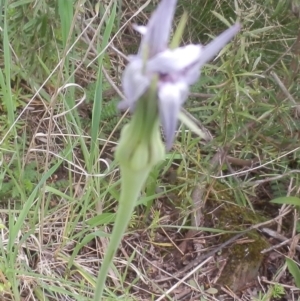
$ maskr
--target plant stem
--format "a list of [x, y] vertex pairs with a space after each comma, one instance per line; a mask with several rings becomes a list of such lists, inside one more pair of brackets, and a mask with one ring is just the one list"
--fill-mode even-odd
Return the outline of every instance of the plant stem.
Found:
[[140, 171], [134, 172], [130, 168], [120, 165], [121, 175], [121, 192], [119, 206], [115, 222], [111, 236], [111, 239], [105, 254], [100, 270], [96, 284], [95, 294], [94, 301], [101, 301], [106, 280], [110, 265], [116, 253], [116, 252], [126, 230], [131, 217], [138, 198], [140, 192], [152, 168], [145, 169]]

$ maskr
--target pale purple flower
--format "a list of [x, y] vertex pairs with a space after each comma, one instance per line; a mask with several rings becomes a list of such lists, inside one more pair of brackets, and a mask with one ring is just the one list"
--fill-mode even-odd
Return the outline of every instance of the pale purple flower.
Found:
[[119, 104], [119, 109], [127, 109], [134, 110], [136, 102], [148, 89], [154, 76], [158, 76], [157, 92], [160, 121], [162, 125], [166, 139], [166, 145], [168, 149], [172, 146], [176, 129], [178, 116], [181, 107], [187, 98], [189, 91], [189, 86], [195, 83], [199, 78], [202, 66], [213, 58], [236, 34], [240, 30], [240, 25], [236, 24], [225, 31], [206, 46], [192, 44], [174, 49], [169, 49], [168, 44], [177, 0], [162, 0], [148, 22], [147, 26], [133, 26], [137, 31], [142, 34], [141, 44], [137, 55], [133, 55], [129, 57], [129, 62], [123, 74], [122, 83], [123, 88], [126, 99]]

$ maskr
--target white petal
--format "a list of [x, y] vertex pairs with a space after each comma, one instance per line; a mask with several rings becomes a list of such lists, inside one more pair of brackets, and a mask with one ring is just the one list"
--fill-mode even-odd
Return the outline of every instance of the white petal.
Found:
[[172, 145], [174, 139], [178, 116], [181, 106], [186, 99], [188, 94], [188, 86], [184, 82], [180, 82], [175, 84], [168, 83], [164, 83], [159, 86], [158, 96], [159, 100], [159, 108], [160, 120], [165, 134], [166, 142], [167, 149], [170, 149]]
[[132, 56], [131, 60], [124, 70], [122, 80], [122, 85], [126, 99], [118, 105], [120, 109], [125, 109], [129, 108], [132, 110], [134, 109], [135, 103], [146, 91], [150, 84], [150, 80], [143, 74], [143, 61], [137, 57], [133, 58]]
[[203, 48], [203, 52], [202, 54], [199, 62], [201, 67], [215, 57], [224, 46], [237, 34], [241, 27], [240, 24], [237, 23], [222, 33], [218, 36], [211, 42]]
[[197, 82], [200, 77], [201, 71], [201, 64], [198, 60], [196, 63], [192, 64], [181, 73], [181, 78], [185, 80], [185, 82], [189, 85], [191, 85]]
[[151, 57], [164, 50], [167, 48], [173, 19], [177, 2], [177, 0], [162, 0], [152, 15], [147, 25], [147, 29], [145, 34], [142, 39], [139, 54], [142, 55], [141, 51], [142, 52], [146, 50], [150, 57]]
[[147, 66], [147, 72], [152, 73], [157, 73], [167, 75], [172, 81], [184, 80], [189, 85], [194, 84], [199, 78], [202, 66], [213, 58], [234, 36], [240, 30], [240, 25], [236, 24], [221, 34], [205, 47], [198, 45], [189, 45], [172, 50], [168, 49], [158, 54], [148, 61]]
[[134, 29], [142, 35], [145, 35], [147, 31], [147, 27], [145, 26], [133, 24], [134, 25], [132, 25]]
[[184, 70], [197, 62], [201, 56], [202, 52], [202, 45], [195, 45], [191, 44], [186, 46], [180, 47], [173, 50], [168, 49], [160, 53], [148, 61], [147, 66], [147, 71], [157, 73], [165, 74], [169, 74], [183, 72]]

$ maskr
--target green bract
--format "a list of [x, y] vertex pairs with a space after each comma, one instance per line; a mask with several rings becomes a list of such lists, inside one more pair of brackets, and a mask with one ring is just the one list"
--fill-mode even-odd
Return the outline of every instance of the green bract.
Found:
[[161, 138], [159, 126], [159, 121], [157, 103], [153, 98], [155, 95], [155, 83], [153, 87], [146, 96], [142, 97], [137, 103], [137, 107], [130, 123], [128, 124], [122, 129], [120, 141], [115, 154], [115, 157], [122, 167], [130, 169], [133, 171], [138, 171], [150, 168], [150, 169], [160, 161], [164, 159], [164, 146]]

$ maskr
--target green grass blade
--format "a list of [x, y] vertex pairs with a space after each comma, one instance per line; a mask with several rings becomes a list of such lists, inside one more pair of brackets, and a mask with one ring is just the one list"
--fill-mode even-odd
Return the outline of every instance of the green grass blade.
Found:
[[298, 288], [300, 288], [300, 270], [298, 266], [292, 259], [288, 258], [286, 258], [286, 262], [288, 267], [289, 272], [291, 273], [294, 279], [295, 283]]
[[[12, 65], [10, 47], [9, 43], [8, 30], [7, 13], [8, 5], [8, 1], [5, 1], [4, 8], [4, 21], [2, 35], [3, 33], [3, 38], [2, 43], [4, 59], [4, 70], [0, 70], [0, 81], [1, 89], [3, 94], [3, 98], [2, 100], [7, 110], [9, 126], [11, 126], [14, 122], [14, 114], [16, 107], [13, 98], [11, 88], [11, 71]], [[2, 8], [2, 2], [1, 5]]]
[[[91, 139], [90, 162], [90, 168], [95, 160], [96, 150], [98, 144], [97, 140], [99, 133], [99, 128], [101, 119], [102, 103], [102, 94], [103, 90], [102, 86], [103, 82], [102, 65], [103, 65], [104, 53], [102, 53], [98, 59], [98, 66], [99, 66], [96, 84], [92, 113]], [[117, 3], [115, 2], [113, 6], [106, 26], [100, 48], [98, 45], [98, 51], [100, 52], [107, 47], [108, 42], [112, 32], [115, 21], [116, 15], [116, 9]]]

